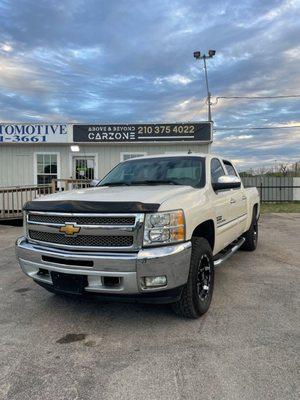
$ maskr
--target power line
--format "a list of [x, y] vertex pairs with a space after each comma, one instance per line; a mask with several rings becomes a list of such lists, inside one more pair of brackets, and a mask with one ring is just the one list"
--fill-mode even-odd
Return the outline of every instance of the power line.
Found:
[[300, 94], [295, 94], [291, 95], [287, 95], [269, 96], [219, 96], [215, 98], [217, 99], [264, 99], [289, 98], [300, 98]]
[[216, 131], [221, 131], [240, 130], [263, 130], [282, 129], [295, 129], [300, 128], [300, 125], [294, 125], [292, 126], [275, 126], [269, 127], [271, 126], [265, 127], [219, 127], [219, 128], [217, 127], [212, 130]]
[[289, 95], [285, 95], [269, 96], [217, 96], [214, 103], [212, 103], [212, 105], [216, 105], [220, 99], [226, 99], [224, 100], [233, 99], [242, 99], [253, 100], [272, 99], [285, 99], [300, 98], [300, 94], [293, 94]]

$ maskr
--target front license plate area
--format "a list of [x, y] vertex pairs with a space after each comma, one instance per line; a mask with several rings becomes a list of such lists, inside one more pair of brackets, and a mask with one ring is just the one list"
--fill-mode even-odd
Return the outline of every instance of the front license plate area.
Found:
[[51, 276], [53, 284], [54, 289], [60, 291], [71, 293], [79, 294], [83, 292], [85, 287], [89, 284], [88, 283], [87, 276], [83, 275], [76, 275], [68, 274], [52, 271]]

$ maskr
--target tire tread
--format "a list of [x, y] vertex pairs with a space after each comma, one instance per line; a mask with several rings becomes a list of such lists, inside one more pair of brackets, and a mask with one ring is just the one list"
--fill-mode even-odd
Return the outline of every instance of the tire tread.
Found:
[[187, 318], [191, 319], [195, 319], [206, 312], [207, 308], [204, 312], [202, 312], [196, 309], [193, 299], [193, 277], [190, 275], [194, 273], [194, 269], [198, 267], [198, 263], [199, 257], [203, 251], [209, 251], [211, 254], [211, 249], [209, 243], [205, 238], [199, 237], [192, 237], [192, 251], [191, 258], [189, 275], [187, 283], [183, 289], [182, 294], [180, 300], [173, 304], [173, 309], [177, 315]]

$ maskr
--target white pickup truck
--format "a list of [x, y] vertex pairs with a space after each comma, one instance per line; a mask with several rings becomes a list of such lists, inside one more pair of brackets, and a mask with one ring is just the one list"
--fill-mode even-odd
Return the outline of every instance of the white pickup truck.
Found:
[[17, 258], [23, 271], [37, 283], [54, 293], [97, 294], [105, 298], [113, 298], [145, 302], [172, 303], [175, 311], [185, 317], [197, 318], [208, 310], [213, 294], [215, 268], [240, 248], [249, 251], [256, 250], [258, 234], [258, 221], [260, 209], [258, 192], [256, 188], [245, 189], [233, 164], [219, 156], [208, 154], [184, 154], [152, 156], [133, 159], [118, 164], [96, 187], [54, 194], [28, 203], [24, 206], [24, 235], [16, 241]]

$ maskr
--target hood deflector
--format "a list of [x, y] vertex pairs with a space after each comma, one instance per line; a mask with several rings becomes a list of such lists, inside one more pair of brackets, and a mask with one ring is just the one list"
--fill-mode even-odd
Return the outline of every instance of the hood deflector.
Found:
[[84, 201], [30, 201], [25, 204], [23, 209], [26, 211], [38, 211], [51, 212], [74, 213], [132, 213], [155, 212], [159, 209], [160, 204], [152, 203], [130, 202], [106, 202]]

